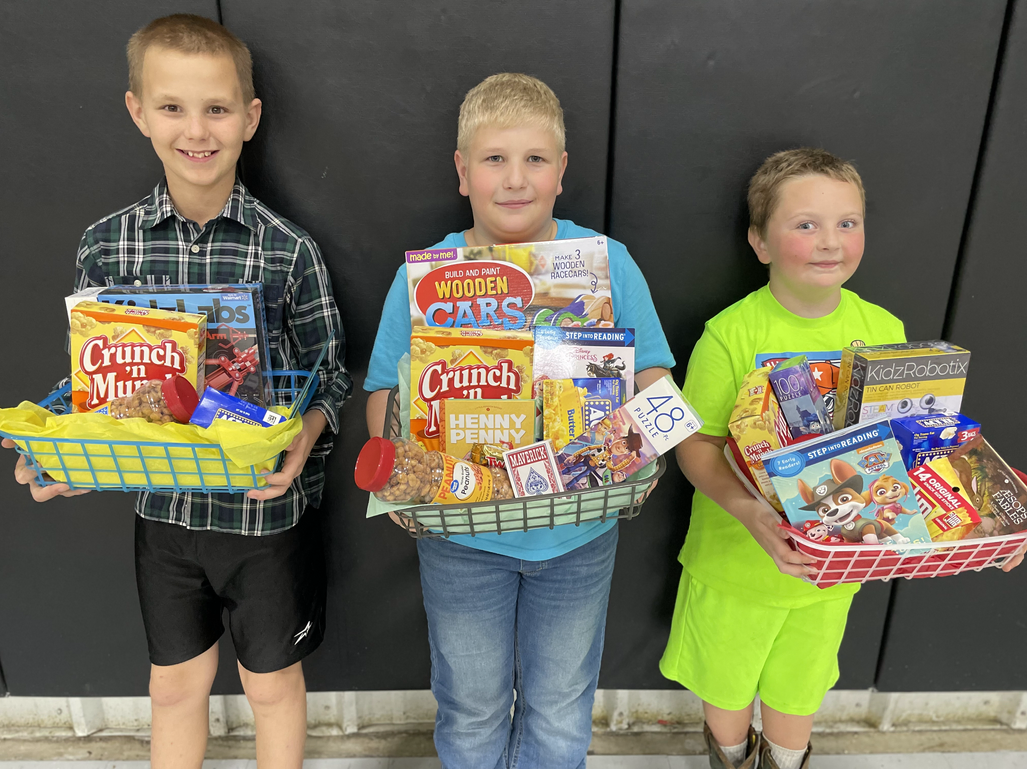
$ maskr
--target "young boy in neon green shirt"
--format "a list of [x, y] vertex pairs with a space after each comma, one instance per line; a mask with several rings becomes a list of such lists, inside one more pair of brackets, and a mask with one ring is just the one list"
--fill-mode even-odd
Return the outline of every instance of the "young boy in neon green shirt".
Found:
[[[705, 732], [713, 767], [752, 767], [758, 758], [764, 767], [807, 767], [813, 715], [838, 677], [837, 655], [856, 583], [821, 590], [799, 579], [813, 570], [805, 565], [813, 560], [789, 548], [775, 518], [737, 482], [722, 453], [732, 406], [745, 374], [769, 361], [805, 352], [828, 381], [820, 383], [832, 396], [842, 347], [904, 342], [903, 323], [886, 311], [841, 288], [857, 268], [864, 250], [864, 189], [855, 167], [822, 150], [802, 149], [778, 153], [765, 161], [751, 180], [748, 195], [750, 222], [748, 238], [760, 261], [770, 266], [770, 282], [709, 320], [690, 358], [683, 393], [706, 423], [701, 431], [677, 447], [678, 464], [696, 489], [688, 535], [678, 558], [683, 567], [669, 642], [660, 664], [662, 674], [694, 691], [704, 702]], [[761, 746], [751, 726], [752, 702], [761, 692], [763, 731]]]

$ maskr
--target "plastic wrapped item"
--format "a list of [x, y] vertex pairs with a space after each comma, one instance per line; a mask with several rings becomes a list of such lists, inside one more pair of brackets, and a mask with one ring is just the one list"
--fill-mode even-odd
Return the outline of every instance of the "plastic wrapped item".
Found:
[[358, 487], [372, 493], [379, 501], [402, 503], [469, 503], [513, 498], [512, 488], [504, 470], [471, 464], [437, 451], [423, 449], [418, 443], [400, 438], [389, 439], [374, 437], [367, 442], [359, 454], [355, 469], [355, 481]]
[[195, 387], [185, 378], [178, 375], [172, 378], [150, 380], [130, 395], [115, 399], [107, 407], [107, 414], [115, 419], [141, 418], [156, 424], [175, 422], [185, 424], [189, 422], [198, 403], [198, 397]]
[[773, 368], [767, 378], [776, 396], [792, 437], [796, 440], [803, 440], [812, 435], [825, 435], [833, 432], [833, 424], [816, 383], [806, 356], [801, 355], [782, 361]]

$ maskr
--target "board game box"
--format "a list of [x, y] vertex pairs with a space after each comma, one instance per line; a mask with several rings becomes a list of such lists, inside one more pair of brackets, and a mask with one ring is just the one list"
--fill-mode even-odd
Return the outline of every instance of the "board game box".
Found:
[[[883, 421], [857, 426], [779, 449], [766, 455], [763, 460], [766, 470], [790, 523], [812, 539], [842, 538], [845, 543], [930, 543], [929, 535], [888, 421]], [[810, 522], [823, 525], [815, 528]]]
[[506, 331], [529, 330], [531, 326], [612, 326], [613, 313], [606, 236], [594, 236], [585, 238], [503, 245], [410, 251], [405, 254], [412, 326], [494, 329]]

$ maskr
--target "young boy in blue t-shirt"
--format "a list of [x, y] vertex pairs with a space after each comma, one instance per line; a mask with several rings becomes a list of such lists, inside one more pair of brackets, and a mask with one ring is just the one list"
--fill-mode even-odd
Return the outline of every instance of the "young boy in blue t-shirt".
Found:
[[[617, 541], [616, 521], [594, 522], [521, 532], [418, 540], [418, 549], [432, 660], [432, 689], [439, 705], [434, 739], [443, 767], [583, 767], [591, 735], [591, 710], [598, 677], [607, 604]], [[507, 73], [490, 76], [467, 94], [459, 114], [458, 148], [454, 155], [460, 193], [471, 200], [473, 228], [448, 235], [433, 249], [577, 238], [598, 233], [551, 216], [567, 162], [562, 108], [553, 92], [541, 81], [524, 75]], [[621, 243], [608, 239], [615, 326], [636, 329], [636, 383], [641, 389], [665, 375], [674, 362], [642, 273]], [[370, 435], [381, 434], [389, 390], [397, 384], [397, 362], [409, 350], [411, 329], [405, 266], [401, 265], [387, 296], [364, 387], [369, 393], [367, 416]]]

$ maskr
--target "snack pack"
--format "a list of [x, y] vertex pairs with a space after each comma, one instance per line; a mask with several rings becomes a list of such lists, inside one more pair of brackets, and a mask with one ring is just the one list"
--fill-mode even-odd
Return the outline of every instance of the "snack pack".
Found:
[[466, 458], [475, 444], [501, 446], [508, 448], [521, 447], [534, 442], [535, 403], [531, 400], [513, 399], [443, 399], [439, 403], [441, 425], [440, 436], [440, 451], [458, 458]]
[[789, 436], [789, 431], [769, 382], [770, 367], [763, 367], [746, 374], [729, 419], [730, 449], [742, 459], [760, 492], [777, 510], [783, 511], [761, 459], [768, 453], [785, 445], [784, 436]]
[[883, 421], [850, 428], [773, 451], [764, 457], [764, 465], [790, 523], [799, 531], [806, 532], [807, 522], [813, 521], [827, 526], [827, 535], [839, 536], [847, 543], [892, 543], [897, 544], [930, 542], [930, 536], [919, 510], [918, 501], [908, 482], [908, 477], [888, 421]]
[[842, 352], [841, 367], [833, 420], [836, 429], [857, 424], [918, 414], [931, 414], [959, 411], [970, 357], [969, 351], [940, 340], [861, 347], [847, 347]]
[[534, 329], [535, 350], [534, 355], [534, 394], [539, 395], [539, 383], [545, 379], [618, 378], [623, 380], [625, 398], [631, 397], [634, 392], [634, 329], [607, 328], [597, 329], [566, 328], [541, 326]]
[[784, 416], [793, 439], [801, 440], [811, 435], [823, 435], [832, 432], [833, 427], [830, 416], [827, 411], [806, 357], [802, 355], [784, 361], [776, 365], [768, 375], [769, 382], [778, 400], [780, 411]]
[[122, 307], [84, 300], [73, 307], [70, 316], [71, 378], [71, 396], [73, 412], [94, 411], [113, 400], [130, 395], [149, 381], [167, 379], [177, 374], [183, 376], [199, 393], [204, 387], [203, 362], [207, 319], [205, 315], [181, 313], [135, 307]]
[[981, 518], [981, 522], [972, 534], [975, 538], [1010, 534], [1025, 531], [1027, 527], [1027, 487], [980, 434], [950, 454], [947, 459], [955, 470], [965, 490]]
[[508, 331], [529, 330], [531, 326], [611, 326], [613, 316], [606, 236], [593, 236], [585, 238], [515, 244], [413, 251], [405, 252], [412, 326], [488, 329]]
[[205, 358], [205, 385], [263, 407], [272, 404], [271, 361], [267, 337], [262, 283], [242, 284], [199, 284], [138, 286], [128, 285], [88, 288], [66, 298], [66, 305], [70, 316], [72, 306], [86, 299], [126, 307], [143, 307], [180, 313], [203, 314], [207, 315], [207, 340]]
[[451, 329], [416, 326], [411, 335], [411, 433], [429, 449], [439, 448], [440, 424], [439, 402], [444, 399], [530, 399], [532, 388], [533, 339], [529, 332], [503, 332], [485, 329]]
[[909, 471], [909, 477], [916, 492], [921, 512], [933, 542], [960, 540], [972, 533], [980, 522], [980, 517], [962, 488], [960, 478], [945, 457], [932, 460]]
[[891, 420], [891, 427], [902, 453], [902, 458], [907, 468], [911, 469], [927, 463], [931, 460], [947, 456], [959, 446], [980, 434], [980, 424], [959, 413], [920, 415]]
[[594, 425], [558, 452], [558, 462], [565, 490], [581, 489], [621, 482], [698, 430], [703, 424], [670, 377], [666, 376], [644, 389], [620, 408]]

